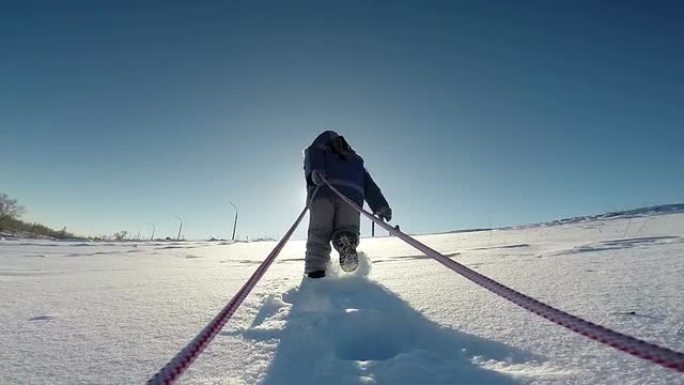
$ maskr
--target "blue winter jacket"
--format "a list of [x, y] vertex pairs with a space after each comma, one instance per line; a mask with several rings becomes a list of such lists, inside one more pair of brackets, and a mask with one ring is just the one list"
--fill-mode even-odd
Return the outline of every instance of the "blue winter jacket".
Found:
[[[315, 188], [311, 176], [311, 172], [316, 169], [323, 170], [327, 175], [326, 179], [342, 193], [361, 206], [365, 200], [373, 212], [377, 212], [381, 208], [389, 206], [381, 191], [365, 168], [363, 159], [355, 153], [347, 153], [343, 155], [334, 152], [329, 143], [339, 135], [332, 131], [325, 131], [317, 137], [305, 151], [304, 167], [309, 199]], [[315, 199], [336, 195], [328, 186], [321, 186]]]

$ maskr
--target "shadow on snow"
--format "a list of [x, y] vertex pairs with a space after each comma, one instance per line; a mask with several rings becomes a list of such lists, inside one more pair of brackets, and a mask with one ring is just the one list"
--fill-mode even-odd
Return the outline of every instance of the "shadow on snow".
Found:
[[511, 376], [483, 368], [475, 363], [490, 360], [508, 363], [521, 363], [534, 359], [533, 355], [500, 343], [453, 330], [432, 322], [384, 287], [363, 277], [352, 276], [317, 280], [304, 279], [299, 287], [284, 294], [281, 298], [272, 296], [267, 298], [250, 328], [243, 333], [245, 338], [261, 341], [279, 341], [274, 357], [262, 383], [266, 385], [307, 384], [393, 384], [452, 384], [456, 383], [499, 384], [519, 384], [517, 380]]

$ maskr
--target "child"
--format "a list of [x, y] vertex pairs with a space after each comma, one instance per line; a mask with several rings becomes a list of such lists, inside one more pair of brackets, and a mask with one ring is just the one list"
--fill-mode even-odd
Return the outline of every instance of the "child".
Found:
[[330, 258], [330, 241], [340, 255], [340, 265], [344, 271], [353, 271], [358, 266], [358, 256], [356, 249], [359, 242], [359, 234], [360, 214], [335, 194], [324, 182], [323, 177], [343, 194], [361, 206], [365, 200], [375, 215], [386, 221], [391, 221], [391, 209], [380, 190], [364, 167], [363, 159], [352, 149], [343, 137], [332, 131], [325, 131], [317, 137], [305, 151], [304, 167], [309, 200], [318, 185], [318, 190], [310, 206], [310, 216], [305, 263], [305, 272], [309, 278], [321, 278], [325, 276], [326, 266]]

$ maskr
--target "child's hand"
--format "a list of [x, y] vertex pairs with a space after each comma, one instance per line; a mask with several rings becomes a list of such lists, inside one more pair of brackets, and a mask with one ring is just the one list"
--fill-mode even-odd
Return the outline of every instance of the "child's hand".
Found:
[[375, 215], [387, 222], [391, 221], [392, 215], [392, 211], [390, 207], [389, 206], [385, 206], [375, 212]]

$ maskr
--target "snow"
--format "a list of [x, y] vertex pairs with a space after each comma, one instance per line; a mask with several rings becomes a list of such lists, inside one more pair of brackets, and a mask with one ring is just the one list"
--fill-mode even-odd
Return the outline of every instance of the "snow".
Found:
[[[331, 275], [321, 280], [302, 279], [304, 242], [291, 242], [222, 332], [181, 379], [182, 384], [591, 384], [684, 384], [684, 376], [598, 344], [510, 304], [452, 272], [393, 237], [362, 239], [360, 269], [348, 275], [331, 266]], [[50, 384], [54, 383], [121, 384], [143, 383], [199, 332], [243, 284], [276, 243], [177, 242], [101, 243], [9, 239], [0, 241], [0, 384]], [[682, 352], [684, 345], [684, 213], [641, 213], [627, 216], [599, 216], [570, 222], [496, 230], [419, 236], [419, 241], [502, 283], [556, 307], [624, 333]]]

